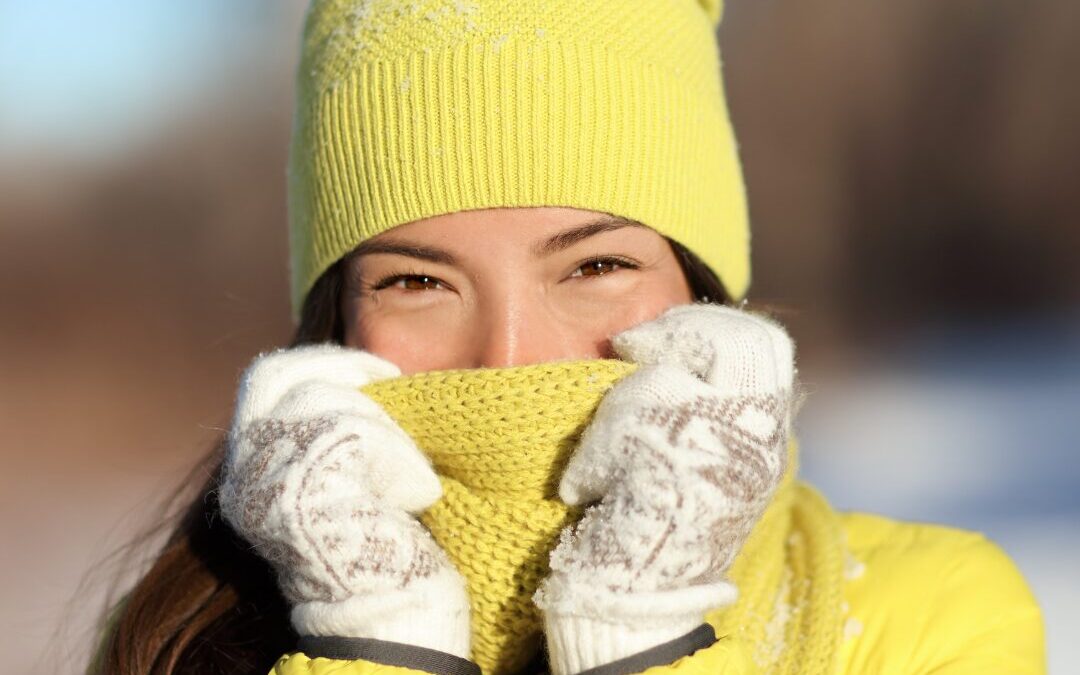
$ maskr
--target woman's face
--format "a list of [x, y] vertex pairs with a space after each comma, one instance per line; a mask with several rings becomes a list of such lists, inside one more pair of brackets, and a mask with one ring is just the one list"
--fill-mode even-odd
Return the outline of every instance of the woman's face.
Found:
[[482, 209], [445, 214], [405, 224], [365, 241], [346, 261], [346, 291], [343, 295], [346, 345], [368, 350], [397, 364], [404, 374], [443, 369], [516, 366], [566, 359], [611, 358], [610, 338], [624, 329], [654, 317], [670, 306], [692, 302], [692, 293], [669, 243], [653, 229], [600, 212], [560, 207]]

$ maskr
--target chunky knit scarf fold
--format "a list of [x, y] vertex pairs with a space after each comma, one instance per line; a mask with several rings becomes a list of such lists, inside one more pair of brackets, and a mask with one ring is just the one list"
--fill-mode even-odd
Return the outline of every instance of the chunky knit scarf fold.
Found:
[[[508, 368], [437, 371], [379, 381], [362, 390], [381, 404], [431, 459], [443, 483], [444, 497], [421, 518], [466, 579], [472, 609], [472, 656], [486, 675], [500, 675], [521, 669], [542, 645], [541, 619], [530, 598], [548, 571], [548, 558], [562, 528], [581, 514], [556, 499], [558, 481], [581, 433], [608, 389], [637, 366], [616, 359], [560, 362]], [[772, 673], [830, 673], [841, 637], [843, 541], [838, 516], [813, 488], [797, 480], [797, 441], [789, 442], [790, 466], [773, 500], [734, 563], [730, 576], [741, 591], [737, 603], [707, 616], [719, 635], [744, 640], [762, 671]]]

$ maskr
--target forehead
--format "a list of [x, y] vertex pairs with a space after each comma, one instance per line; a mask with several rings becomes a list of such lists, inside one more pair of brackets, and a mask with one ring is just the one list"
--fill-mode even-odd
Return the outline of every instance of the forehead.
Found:
[[620, 222], [624, 224], [641, 224], [630, 219], [599, 211], [557, 206], [540, 206], [536, 207], [502, 207], [460, 211], [433, 216], [398, 226], [382, 234], [394, 233], [400, 235], [459, 233], [474, 231], [504, 232], [508, 235], [521, 233], [527, 235], [540, 236], [545, 233], [600, 221]]
[[516, 207], [465, 211], [439, 215], [400, 225], [363, 242], [354, 250], [353, 255], [385, 251], [392, 245], [428, 245], [460, 250], [470, 247], [484, 247], [507, 246], [515, 248], [528, 247], [537, 255], [548, 255], [592, 236], [616, 230], [636, 231], [660, 238], [658, 233], [638, 221], [604, 212], [562, 207]]

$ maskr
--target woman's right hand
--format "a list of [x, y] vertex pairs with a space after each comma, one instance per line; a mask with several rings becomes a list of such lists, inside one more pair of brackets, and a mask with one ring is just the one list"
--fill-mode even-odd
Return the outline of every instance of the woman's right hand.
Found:
[[367, 383], [401, 374], [396, 365], [367, 352], [329, 344], [283, 349], [257, 357], [242, 376], [228, 442], [219, 500], [224, 518], [275, 568], [282, 592], [292, 605], [292, 624], [300, 635], [367, 638], [415, 645], [468, 658], [470, 642], [469, 607], [464, 580], [424, 526], [414, 517], [439, 499], [443, 491], [429, 461], [384, 410], [358, 389]]

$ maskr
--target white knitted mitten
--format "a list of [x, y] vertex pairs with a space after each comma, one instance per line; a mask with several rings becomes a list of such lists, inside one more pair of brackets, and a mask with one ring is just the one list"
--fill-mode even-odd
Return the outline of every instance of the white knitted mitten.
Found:
[[381, 407], [358, 390], [363, 384], [401, 374], [395, 365], [370, 353], [328, 344], [279, 350], [256, 358], [242, 376], [219, 497], [223, 517], [275, 567], [282, 592], [293, 605], [291, 620], [299, 635], [371, 638], [425, 647], [467, 658], [470, 644], [469, 605], [463, 579], [423, 525], [414, 517], [441, 497], [442, 488], [427, 458]]
[[568, 505], [600, 501], [587, 509], [577, 528], [567, 527], [551, 557], [551, 573], [533, 598], [543, 612], [553, 673], [564, 675], [607, 664], [681, 637], [702, 624], [707, 611], [733, 603], [738, 592], [724, 575], [769, 501], [785, 469], [794, 376], [794, 346], [786, 331], [771, 319], [722, 305], [681, 305], [612, 339], [619, 356], [643, 365], [615, 386], [603, 399], [561, 481], [559, 495]]

